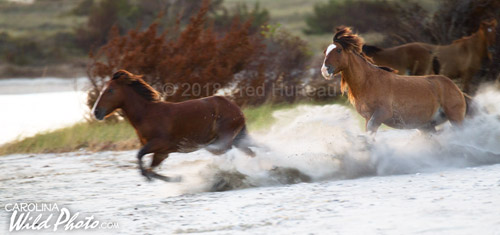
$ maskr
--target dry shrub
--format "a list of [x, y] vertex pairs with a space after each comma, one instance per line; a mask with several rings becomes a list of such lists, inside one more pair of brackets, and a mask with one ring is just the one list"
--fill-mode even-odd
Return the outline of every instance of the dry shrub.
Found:
[[240, 105], [259, 105], [265, 102], [293, 102], [306, 96], [303, 92], [302, 84], [309, 64], [310, 54], [305, 42], [274, 26], [263, 26], [260, 31], [251, 30], [253, 20], [251, 16], [244, 23], [236, 13], [231, 20], [232, 24], [222, 30], [213, 30], [213, 24], [206, 14], [210, 11], [210, 4], [206, 1], [204, 6], [192, 17], [189, 24], [181, 31], [180, 19], [177, 24], [162, 30], [159, 26], [161, 20], [157, 21], [144, 30], [136, 28], [122, 36], [116, 27], [111, 31], [109, 42], [100, 48], [95, 54], [91, 55], [91, 62], [88, 69], [88, 74], [93, 88], [89, 92], [88, 105], [92, 106], [104, 84], [116, 70], [125, 69], [133, 73], [144, 75], [144, 80], [161, 92], [165, 100], [175, 102], [210, 96], [221, 93], [230, 97]]
[[[162, 30], [166, 27], [171, 27], [177, 24], [184, 26], [189, 22], [191, 16], [197, 13], [203, 4], [203, 0], [143, 0], [139, 1], [123, 0], [85, 0], [71, 12], [77, 15], [83, 15], [88, 14], [88, 19], [86, 24], [80, 26], [76, 29], [77, 39], [79, 46], [86, 51], [99, 47], [107, 43], [110, 30], [115, 26], [119, 31], [121, 35], [135, 28], [139, 28], [143, 30], [157, 19], [158, 15], [164, 14], [163, 21], [158, 24], [159, 29]], [[221, 8], [222, 0], [214, 0], [209, 3], [208, 10], [213, 13], [218, 9]]]
[[224, 7], [220, 7], [219, 11], [214, 11], [213, 18], [215, 31], [220, 32], [226, 31], [228, 27], [230, 27], [232, 20], [237, 17], [244, 21], [251, 20], [250, 34], [251, 33], [253, 34], [261, 31], [261, 26], [266, 25], [270, 19], [270, 15], [267, 9], [261, 8], [258, 2], [256, 2], [253, 8], [249, 9], [245, 3], [239, 3], [231, 9]]
[[304, 79], [307, 77], [307, 69], [311, 56], [307, 46], [306, 42], [284, 30], [280, 29], [278, 25], [266, 25], [261, 33], [265, 38], [266, 50], [261, 51], [256, 59], [257, 63], [250, 64], [250, 69], [245, 70], [238, 74], [235, 79], [236, 87], [232, 94], [235, 101], [241, 105], [259, 105], [266, 102], [277, 103], [285, 102], [292, 103], [301, 99], [308, 98]]
[[[225, 35], [218, 37], [210, 27], [206, 27], [207, 13], [210, 4], [206, 4], [196, 15], [192, 17], [191, 21], [182, 32], [177, 32], [179, 26], [158, 33], [158, 23], [152, 23], [144, 32], [137, 29], [129, 31], [126, 35], [120, 36], [118, 31], [115, 27], [111, 34], [110, 41], [95, 54], [91, 56], [92, 61], [87, 72], [94, 88], [90, 91], [88, 104], [92, 105], [103, 85], [112, 73], [119, 69], [125, 69], [133, 73], [144, 75], [144, 80], [160, 91], [164, 88], [169, 88], [164, 95], [168, 101], [179, 101], [210, 96], [230, 83], [234, 75], [247, 67], [253, 55], [262, 49], [261, 39], [248, 33], [250, 22], [242, 23], [235, 19]], [[167, 37], [167, 33], [180, 36], [173, 38]]]

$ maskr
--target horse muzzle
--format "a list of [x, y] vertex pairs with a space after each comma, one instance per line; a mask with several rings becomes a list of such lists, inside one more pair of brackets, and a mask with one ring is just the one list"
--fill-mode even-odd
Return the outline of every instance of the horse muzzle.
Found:
[[97, 120], [103, 120], [106, 115], [104, 114], [106, 114], [105, 110], [97, 108], [95, 108], [93, 112], [94, 115]]
[[332, 75], [334, 75], [335, 67], [330, 65], [325, 66], [324, 64], [321, 69], [322, 76], [327, 80], [331, 80], [334, 76]]

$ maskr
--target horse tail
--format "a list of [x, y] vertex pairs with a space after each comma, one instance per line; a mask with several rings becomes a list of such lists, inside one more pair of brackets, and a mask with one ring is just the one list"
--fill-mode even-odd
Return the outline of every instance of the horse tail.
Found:
[[247, 154], [252, 157], [255, 157], [255, 152], [249, 148], [255, 146], [255, 144], [254, 142], [248, 134], [248, 132], [245, 124], [243, 127], [234, 139], [233, 143], [237, 148], [241, 150]]
[[439, 74], [441, 69], [440, 67], [441, 67], [439, 60], [437, 56], [434, 56], [432, 60], [432, 67], [433, 71], [435, 74]]
[[464, 98], [465, 98], [466, 106], [466, 111], [465, 116], [471, 118], [475, 116], [479, 111], [479, 108], [477, 104], [470, 95], [467, 94], [463, 92]]
[[383, 50], [384, 49], [375, 46], [367, 45], [363, 45], [362, 48], [362, 52], [366, 54], [367, 56], [372, 57], [377, 53]]

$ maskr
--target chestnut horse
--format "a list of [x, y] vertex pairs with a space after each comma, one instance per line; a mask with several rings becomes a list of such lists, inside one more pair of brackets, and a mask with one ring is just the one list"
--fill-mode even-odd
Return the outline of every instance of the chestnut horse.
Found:
[[[239, 107], [224, 97], [216, 96], [177, 103], [173, 103], [161, 101], [159, 93], [146, 83], [141, 76], [135, 75], [124, 70], [120, 70], [114, 74], [103, 90], [96, 102], [92, 111], [96, 119], [101, 120], [108, 116], [117, 109], [121, 109], [128, 120], [135, 129], [142, 146], [137, 156], [140, 170], [143, 176], [150, 180], [154, 178], [171, 181], [168, 177], [157, 174], [151, 170], [166, 159], [170, 153], [177, 152], [185, 153], [204, 148], [214, 154], [222, 154], [229, 150], [233, 145], [253, 157], [255, 155], [248, 145], [247, 133], [244, 116]], [[143, 156], [150, 153], [154, 153], [150, 168], [144, 169], [142, 161]]]
[[[415, 75], [425, 75], [434, 73], [444, 75], [453, 79], [457, 79], [461, 78], [464, 92], [470, 92], [470, 80], [481, 67], [483, 59], [488, 59], [491, 63], [493, 54], [493, 49], [496, 38], [496, 30], [497, 22], [495, 18], [491, 20], [482, 21], [478, 30], [471, 35], [454, 41], [448, 45], [435, 45], [424, 43], [410, 43], [386, 49], [383, 49], [372, 46], [363, 45], [363, 50], [365, 54], [373, 58], [377, 65], [392, 67], [399, 70], [401, 74], [407, 73]], [[439, 69], [435, 60], [439, 61]]]
[[341, 85], [342, 91], [348, 90], [348, 96], [350, 101], [355, 107], [357, 111], [366, 121], [366, 130], [374, 134], [382, 123], [394, 128], [409, 129], [418, 129], [426, 131], [434, 131], [436, 126], [448, 120], [455, 125], [462, 123], [466, 112], [466, 104], [464, 96], [458, 87], [447, 77], [440, 75], [414, 76], [402, 76], [390, 71], [386, 68], [375, 66], [362, 52], [362, 39], [351, 31], [350, 27], [342, 27], [337, 30], [332, 42], [325, 51], [325, 56], [321, 71], [325, 79], [331, 79], [336, 73], [341, 73]]

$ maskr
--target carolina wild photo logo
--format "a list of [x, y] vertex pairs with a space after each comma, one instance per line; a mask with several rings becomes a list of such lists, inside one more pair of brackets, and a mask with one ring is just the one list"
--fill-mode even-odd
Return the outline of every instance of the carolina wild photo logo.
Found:
[[80, 216], [80, 212], [72, 213], [68, 208], [59, 206], [55, 203], [7, 203], [4, 208], [7, 212], [11, 212], [9, 227], [9, 232], [25, 230], [49, 230], [56, 231], [61, 230], [68, 231], [81, 229], [85, 230], [98, 229], [113, 229], [119, 227], [117, 223], [109, 222], [102, 222], [95, 219], [93, 215], [89, 216]]

